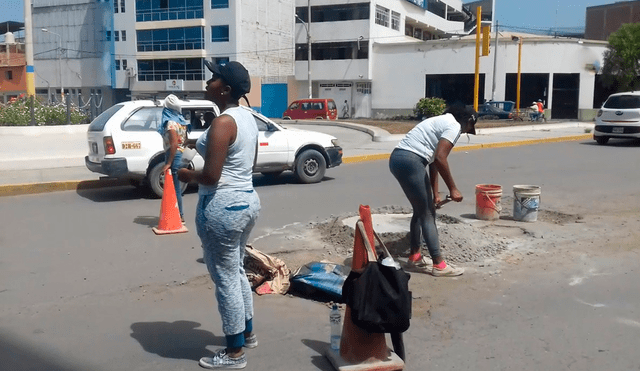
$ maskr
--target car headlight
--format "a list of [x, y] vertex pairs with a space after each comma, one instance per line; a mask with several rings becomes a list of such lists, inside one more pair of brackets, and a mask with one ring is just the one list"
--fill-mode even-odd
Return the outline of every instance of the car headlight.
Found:
[[333, 146], [338, 147], [340, 146], [338, 139], [332, 139], [331, 141], [333, 145]]
[[598, 110], [597, 115], [597, 117], [602, 117], [600, 116], [604, 113], [603, 112], [602, 109]]

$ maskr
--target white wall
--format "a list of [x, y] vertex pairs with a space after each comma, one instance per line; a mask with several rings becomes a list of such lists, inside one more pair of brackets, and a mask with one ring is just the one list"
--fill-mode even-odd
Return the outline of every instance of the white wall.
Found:
[[[475, 65], [475, 39], [472, 37], [459, 40], [443, 40], [391, 45], [374, 43], [372, 54], [373, 66], [372, 106], [374, 110], [410, 110], [425, 93], [425, 74], [463, 74], [474, 73]], [[576, 39], [559, 39], [538, 37], [524, 38], [522, 52], [521, 73], [580, 73], [580, 86], [579, 109], [584, 110], [592, 109], [595, 77], [595, 73], [587, 70], [586, 65], [598, 61], [602, 66], [603, 54], [606, 49], [607, 42], [583, 40], [582, 44]], [[518, 73], [518, 45], [509, 38], [500, 39], [497, 60], [496, 85], [496, 100], [503, 100], [505, 95], [506, 73]], [[485, 97], [491, 98], [495, 46], [492, 44], [490, 56], [480, 58], [480, 73], [485, 75]], [[550, 89], [552, 89], [552, 82], [550, 77]]]

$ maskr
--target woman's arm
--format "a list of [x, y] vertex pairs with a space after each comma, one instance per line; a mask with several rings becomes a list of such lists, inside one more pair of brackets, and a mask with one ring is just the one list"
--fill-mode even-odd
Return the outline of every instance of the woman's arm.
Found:
[[237, 131], [235, 121], [231, 116], [225, 115], [221, 115], [213, 121], [208, 132], [206, 153], [204, 158], [205, 162], [202, 171], [195, 171], [184, 168], [179, 170], [178, 174], [181, 181], [186, 182], [191, 182], [195, 181], [200, 184], [209, 185], [214, 185], [219, 181], [221, 174], [223, 165], [228, 153], [228, 148], [235, 140]]
[[429, 176], [431, 187], [433, 193], [434, 205], [437, 205], [441, 200], [439, 194], [439, 189], [438, 172], [436, 166], [432, 163], [430, 164], [429, 165]]
[[440, 139], [437, 146], [434, 156], [434, 161], [433, 163], [438, 172], [442, 177], [449, 190], [452, 200], [459, 202], [464, 198], [456, 186], [450, 170], [447, 158], [453, 147], [452, 143], [445, 139]]
[[166, 158], [165, 163], [162, 170], [163, 173], [170, 168], [172, 164], [176, 154], [178, 146], [178, 137], [177, 132], [173, 129], [168, 129], [166, 133], [169, 137], [169, 143], [170, 145], [168, 158]]

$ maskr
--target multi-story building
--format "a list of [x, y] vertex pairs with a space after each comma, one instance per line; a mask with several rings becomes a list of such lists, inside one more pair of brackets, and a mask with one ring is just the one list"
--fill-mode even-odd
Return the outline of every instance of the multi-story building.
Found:
[[618, 30], [624, 23], [635, 23], [640, 22], [640, 1], [619, 1], [614, 3], [603, 5], [586, 7], [586, 17], [585, 38], [595, 40], [601, 40], [605, 41], [609, 39], [610, 34]]
[[102, 109], [116, 102], [154, 95], [161, 97], [171, 93], [186, 97], [202, 97], [206, 79], [211, 75], [202, 62], [205, 58], [217, 62], [233, 60], [243, 63], [251, 74], [253, 87], [249, 99], [255, 108], [271, 109], [274, 104], [285, 109], [289, 96], [280, 94], [293, 74], [293, 29], [294, 17], [292, 0], [33, 0], [34, 43], [37, 93], [58, 100], [62, 86], [67, 95], [80, 105], [91, 103]]
[[[393, 44], [447, 38], [453, 35], [467, 35], [476, 17], [464, 7], [461, 0], [372, 0], [358, 1], [332, 0], [296, 0], [295, 69], [298, 97], [304, 97], [310, 92], [313, 97], [332, 98], [337, 102], [340, 117], [369, 117], [372, 111], [371, 98], [374, 68], [378, 68], [382, 72], [387, 69], [403, 67], [376, 65], [372, 48], [374, 44]], [[311, 41], [311, 60], [309, 64], [309, 37]]]
[[4, 33], [4, 42], [0, 44], [0, 102], [6, 103], [26, 92], [26, 69], [25, 44], [16, 41], [14, 34], [11, 32]]

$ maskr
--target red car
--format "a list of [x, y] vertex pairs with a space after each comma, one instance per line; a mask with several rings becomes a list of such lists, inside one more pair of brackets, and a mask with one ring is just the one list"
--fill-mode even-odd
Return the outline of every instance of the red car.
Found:
[[283, 119], [291, 119], [295, 120], [300, 119], [319, 119], [336, 120], [338, 115], [337, 111], [337, 107], [333, 99], [303, 99], [294, 101], [283, 114]]

